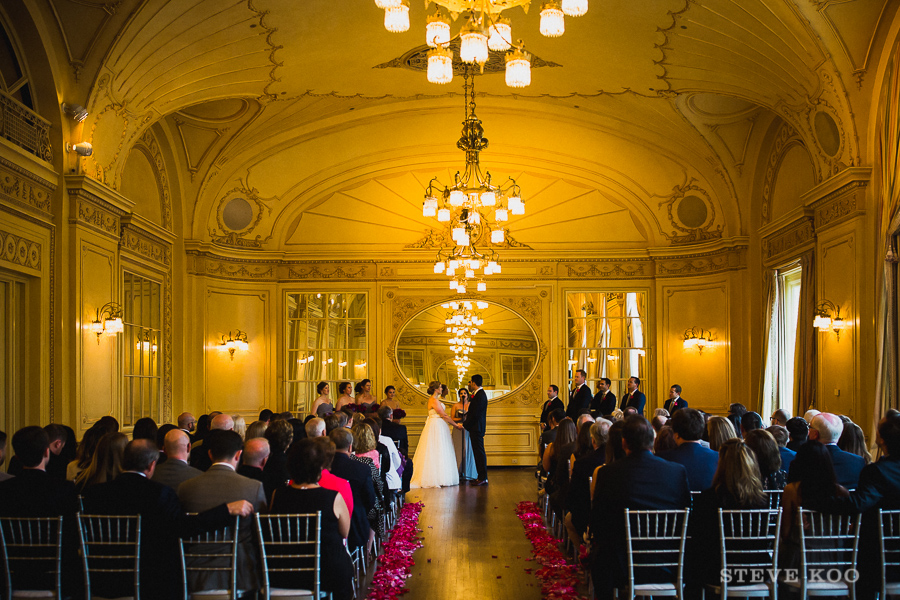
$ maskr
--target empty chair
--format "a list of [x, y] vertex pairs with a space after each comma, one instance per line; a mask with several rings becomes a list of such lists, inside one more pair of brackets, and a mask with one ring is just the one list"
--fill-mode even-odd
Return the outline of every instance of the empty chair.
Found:
[[320, 590], [320, 527], [321, 513], [311, 514], [271, 515], [256, 515], [263, 577], [262, 597], [266, 600], [275, 597], [298, 597], [309, 596], [315, 599], [328, 596]]
[[616, 590], [616, 596], [620, 598], [623, 591], [625, 599], [649, 596], [673, 596], [681, 599], [683, 595], [683, 574], [684, 556], [689, 510], [635, 510], [625, 509], [627, 575], [628, 579], [626, 588]]
[[62, 517], [42, 518], [13, 518], [5, 517], [0, 519], [0, 553], [2, 553], [2, 566], [5, 577], [6, 598], [48, 598], [61, 599]]
[[888, 596], [900, 594], [900, 510], [883, 510], [879, 509], [877, 513], [879, 522], [879, 548], [881, 556], [880, 564], [881, 570], [880, 593], [879, 600], [886, 600]]
[[182, 568], [184, 575], [184, 598], [222, 599], [235, 600], [240, 594], [237, 588], [237, 556], [239, 525], [239, 517], [234, 517], [233, 524], [224, 528], [204, 533], [188, 538], [182, 538], [179, 545]]
[[132, 597], [136, 600], [140, 600], [139, 563], [140, 559], [141, 515], [120, 516], [116, 515], [90, 515], [78, 514], [78, 525], [84, 572], [84, 580], [86, 591], [86, 600], [91, 600], [92, 595], [107, 598]]
[[724, 510], [718, 508], [719, 539], [721, 559], [720, 584], [708, 584], [704, 587], [703, 596], [709, 590], [723, 599], [730, 597], [762, 597], [771, 596], [772, 600], [777, 600], [777, 582], [771, 578], [777, 571], [781, 523], [781, 509], [741, 510]]
[[851, 600], [855, 599], [856, 564], [859, 536], [859, 515], [834, 515], [798, 508], [795, 526], [799, 529], [800, 552], [800, 567], [796, 578], [788, 576], [782, 580], [791, 588], [799, 592], [801, 600], [805, 600], [808, 596], [849, 596]]

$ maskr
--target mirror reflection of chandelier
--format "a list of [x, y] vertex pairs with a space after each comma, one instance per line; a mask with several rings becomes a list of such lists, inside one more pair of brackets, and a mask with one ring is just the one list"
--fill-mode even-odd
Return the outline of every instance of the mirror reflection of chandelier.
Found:
[[467, 301], [443, 303], [441, 307], [449, 310], [445, 318], [446, 331], [450, 336], [449, 340], [450, 348], [455, 357], [453, 362], [457, 369], [459, 381], [463, 381], [470, 366], [470, 361], [468, 354], [474, 351], [475, 341], [471, 338], [479, 332], [479, 327], [484, 323], [479, 311], [487, 308], [488, 304], [482, 301]]
[[[423, 204], [423, 217], [437, 217], [438, 222], [448, 224], [454, 245], [451, 249], [439, 249], [434, 269], [435, 274], [445, 274], [450, 277], [450, 288], [466, 294], [471, 280], [475, 280], [477, 291], [486, 291], [484, 276], [502, 272], [497, 253], [489, 245], [502, 245], [507, 240], [502, 224], [508, 221], [510, 215], [524, 215], [525, 209], [519, 186], [511, 176], [500, 185], [492, 184], [490, 172], [482, 172], [478, 154], [489, 146], [481, 122], [475, 114], [474, 74], [467, 68], [464, 77], [465, 85], [466, 117], [457, 147], [465, 152], [466, 164], [464, 172], [456, 172], [453, 185], [443, 186], [435, 177], [428, 183]], [[488, 244], [487, 248], [478, 249], [480, 244]]]
[[[511, 21], [502, 15], [503, 11], [520, 6], [527, 11], [532, 0], [426, 0], [426, 10], [433, 1], [438, 7], [435, 13], [426, 19], [426, 42], [432, 49], [428, 54], [427, 78], [429, 82], [441, 84], [448, 83], [453, 79], [453, 54], [449, 46], [451, 38], [451, 19], [456, 20], [459, 15], [469, 15], [460, 29], [460, 59], [465, 63], [483, 66], [489, 57], [489, 50], [500, 52], [510, 51], [505, 55], [507, 85], [516, 89], [530, 85], [530, 55], [523, 50], [524, 42], [512, 43], [512, 32]], [[588, 9], [588, 0], [548, 0], [541, 3], [540, 33], [547, 37], [559, 37], [565, 32], [565, 16], [576, 17], [584, 15]], [[385, 10], [384, 27], [391, 32], [404, 32], [409, 30], [409, 0], [374, 0], [377, 6]], [[444, 14], [441, 7], [449, 11], [450, 17]]]

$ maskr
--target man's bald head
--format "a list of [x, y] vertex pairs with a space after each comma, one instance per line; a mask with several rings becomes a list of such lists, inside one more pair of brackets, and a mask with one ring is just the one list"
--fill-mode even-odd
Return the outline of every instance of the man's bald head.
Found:
[[210, 421], [210, 430], [234, 430], [234, 419], [228, 414], [219, 413]]
[[244, 464], [252, 467], [263, 468], [267, 459], [270, 454], [270, 447], [267, 438], [253, 438], [244, 442], [243, 460]]
[[179, 429], [173, 429], [167, 433], [164, 439], [164, 449], [165, 453], [168, 458], [173, 458], [182, 460], [186, 462], [189, 456], [190, 448], [190, 441], [186, 433]]
[[183, 429], [187, 431], [193, 431], [195, 427], [196, 421], [192, 413], [188, 412], [183, 412], [178, 416], [177, 421], [178, 428]]

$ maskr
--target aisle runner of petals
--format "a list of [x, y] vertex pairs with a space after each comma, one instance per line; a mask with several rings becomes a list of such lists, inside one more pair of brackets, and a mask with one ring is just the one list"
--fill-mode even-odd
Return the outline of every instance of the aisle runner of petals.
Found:
[[[580, 580], [580, 572], [578, 567], [567, 563], [565, 558], [558, 547], [558, 541], [547, 530], [543, 522], [540, 509], [535, 502], [521, 502], [517, 505], [516, 514], [523, 524], [526, 536], [532, 544], [532, 552], [535, 561], [543, 565], [534, 573], [541, 581], [542, 597], [552, 600], [587, 600], [576, 592], [576, 588]], [[525, 569], [530, 573], [532, 569]]]
[[424, 504], [420, 503], [407, 503], [402, 507], [396, 524], [390, 539], [384, 544], [382, 553], [378, 559], [379, 565], [373, 576], [369, 589], [368, 600], [390, 600], [409, 592], [404, 586], [406, 579], [411, 575], [411, 568], [415, 563], [412, 558], [413, 552], [424, 545], [418, 535], [417, 523]]

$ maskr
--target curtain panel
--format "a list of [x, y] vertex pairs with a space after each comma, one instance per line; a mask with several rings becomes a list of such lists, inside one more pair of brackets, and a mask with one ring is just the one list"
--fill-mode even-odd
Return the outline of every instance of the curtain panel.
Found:
[[810, 249], [800, 258], [801, 272], [800, 297], [796, 335], [794, 371], [794, 405], [799, 415], [816, 406], [817, 384], [817, 331], [813, 326], [816, 307], [816, 283], [814, 257], [815, 251]]

